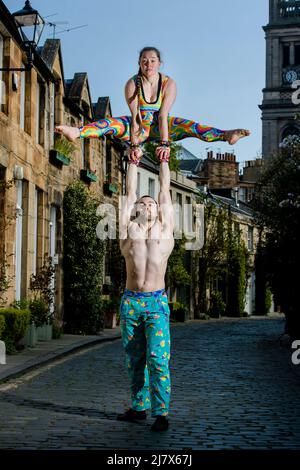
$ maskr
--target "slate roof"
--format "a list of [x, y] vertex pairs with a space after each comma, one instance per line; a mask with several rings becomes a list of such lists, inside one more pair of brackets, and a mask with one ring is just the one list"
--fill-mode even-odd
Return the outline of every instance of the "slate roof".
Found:
[[193, 158], [195, 159], [180, 160], [179, 162], [179, 166], [180, 170], [184, 171], [188, 171], [192, 173], [195, 173], [199, 171], [199, 167], [201, 167], [202, 161], [202, 160], [198, 158]]
[[40, 55], [50, 70], [52, 71], [53, 69], [54, 62], [57, 54], [60, 48], [60, 39], [46, 39], [46, 40], [42, 47], [38, 48], [39, 50]]
[[108, 96], [104, 97], [99, 97], [97, 103], [93, 103], [93, 108], [94, 114], [97, 119], [102, 119], [108, 116], [111, 116], [111, 109], [110, 100]]
[[75, 73], [73, 78], [69, 84], [68, 97], [69, 98], [76, 102], [80, 101], [82, 94], [82, 90], [85, 84], [85, 82], [87, 78], [87, 73], [85, 72], [81, 72], [83, 73]]
[[42, 61], [46, 66], [48, 70], [52, 73], [55, 60], [57, 54], [59, 54], [59, 59], [61, 68], [62, 76], [63, 78], [64, 76], [63, 63], [61, 51], [61, 43], [60, 39], [54, 39], [48, 38], [42, 46], [37, 47], [37, 52]]
[[190, 160], [199, 159], [196, 156], [184, 147], [183, 146], [178, 150], [177, 157], [178, 159], [183, 160]]
[[218, 206], [230, 206], [232, 213], [236, 213], [241, 215], [246, 216], [253, 218], [255, 213], [255, 212], [250, 205], [241, 201], [238, 201], [238, 207], [234, 198], [230, 198], [213, 194], [213, 193], [209, 192], [208, 196], [210, 200]]

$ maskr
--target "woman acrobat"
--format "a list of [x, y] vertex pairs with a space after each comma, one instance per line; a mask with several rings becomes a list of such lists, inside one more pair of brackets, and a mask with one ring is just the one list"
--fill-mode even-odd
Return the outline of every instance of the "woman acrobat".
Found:
[[146, 47], [141, 50], [139, 57], [139, 72], [128, 80], [125, 87], [125, 97], [131, 112], [131, 116], [105, 118], [78, 128], [64, 125], [56, 126], [55, 131], [65, 136], [68, 140], [73, 141], [78, 138], [98, 138], [104, 135], [110, 136], [117, 140], [130, 144], [129, 160], [138, 164], [142, 154], [140, 144], [149, 141], [159, 142], [156, 152], [158, 158], [168, 161], [170, 153], [170, 141], [174, 142], [189, 137], [194, 137], [207, 142], [224, 141], [233, 145], [241, 138], [250, 135], [250, 131], [243, 129], [223, 130], [212, 127], [187, 119], [169, 116], [169, 112], [176, 98], [176, 83], [172, 78], [159, 72], [161, 61], [161, 55], [158, 49], [154, 47]]

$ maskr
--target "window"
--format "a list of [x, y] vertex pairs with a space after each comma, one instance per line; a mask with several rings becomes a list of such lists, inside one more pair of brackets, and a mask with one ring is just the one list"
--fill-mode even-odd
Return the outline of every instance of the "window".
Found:
[[176, 193], [176, 211], [175, 209], [176, 216], [175, 214], [176, 225], [179, 230], [182, 230], [182, 194], [178, 193]]
[[282, 140], [281, 138], [282, 142], [286, 137], [296, 135], [300, 135], [300, 132], [298, 128], [294, 126], [289, 126], [283, 131], [282, 136]]
[[34, 275], [41, 265], [42, 259], [42, 254], [43, 240], [42, 236], [43, 224], [43, 193], [40, 189], [36, 188], [35, 191], [34, 205], [33, 218], [33, 229], [34, 243], [33, 258], [32, 271]]
[[36, 94], [36, 122], [35, 120], [36, 128], [35, 132], [36, 138], [36, 142], [41, 145], [45, 144], [44, 143], [45, 116], [45, 87], [43, 83], [39, 81], [37, 81]]
[[[91, 169], [91, 150], [90, 139], [82, 139], [82, 167], [86, 169]], [[112, 174], [112, 152], [110, 143], [107, 142], [106, 148], [105, 169], [104, 179], [110, 179]], [[90, 122], [84, 117], [89, 114], [89, 107], [86, 102], [82, 102], [82, 107], [84, 115], [82, 118], [82, 127]]]
[[192, 233], [193, 229], [192, 218], [192, 211], [191, 198], [187, 196], [186, 196], [185, 200], [184, 215], [184, 230], [186, 234]]
[[251, 252], [253, 249], [253, 228], [252, 226], [248, 226], [248, 248]]
[[[25, 80], [26, 76], [26, 72], [19, 72], [20, 74], [20, 128], [25, 131], [25, 107], [26, 93], [25, 95], [26, 85]], [[22, 68], [26, 66], [23, 62], [21, 65]]]
[[[4, 231], [5, 223], [5, 215], [4, 217], [5, 212], [6, 198], [7, 197], [4, 185], [2, 183], [0, 186], [0, 263], [3, 262], [4, 249], [5, 237], [5, 229]], [[6, 168], [0, 164], [0, 181], [6, 181]]]
[[40, 121], [39, 117], [40, 103], [40, 84], [41, 83], [37, 82], [36, 87], [36, 121], [35, 119], [36, 127], [36, 142], [39, 143], [39, 133]]
[[25, 184], [24, 180], [16, 180], [16, 223], [15, 254], [15, 299], [20, 300], [22, 296], [22, 286], [23, 288], [22, 276], [23, 264], [25, 260], [24, 254], [26, 258], [26, 246], [24, 246], [24, 242], [26, 242], [24, 235], [24, 224], [26, 227], [26, 218], [24, 221], [24, 206], [26, 203], [25, 194], [26, 196], [26, 188], [24, 188]]
[[49, 87], [50, 101], [50, 145], [52, 146], [54, 143], [54, 138], [55, 118], [55, 86], [53, 82], [51, 82]]
[[155, 180], [151, 178], [149, 178], [148, 183], [148, 192], [149, 196], [152, 196], [150, 197], [155, 198]]
[[246, 188], [240, 187], [239, 190], [239, 200], [243, 202], [246, 202]]
[[295, 47], [295, 65], [300, 65], [300, 44], [296, 44]]
[[283, 44], [283, 67], [290, 65], [290, 45], [285, 44], [284, 46]]
[[[107, 179], [111, 178], [112, 172], [112, 148], [110, 142], [107, 142], [106, 145], [106, 170], [105, 179]], [[87, 152], [87, 148], [85, 147], [86, 154], [85, 155], [85, 161], [86, 161], [88, 157]], [[87, 139], [82, 139], [85, 140]]]
[[[0, 70], [0, 107], [1, 111], [3, 110], [3, 106], [5, 103], [5, 84], [3, 80], [3, 71]], [[4, 46], [3, 48], [4, 42], [3, 37], [0, 33], [0, 68], [3, 68], [3, 54]]]
[[141, 196], [140, 191], [141, 193], [140, 188], [140, 172], [138, 172], [137, 175], [137, 188], [136, 192], [137, 196], [137, 199]]
[[35, 191], [34, 205], [33, 222], [33, 232], [34, 240], [33, 259], [33, 263], [32, 270], [33, 274], [36, 274], [37, 262], [37, 252], [38, 232], [38, 191], [36, 188]]
[[252, 198], [253, 200], [254, 194], [254, 188], [249, 188], [251, 187], [247, 188], [247, 202], [251, 202]]

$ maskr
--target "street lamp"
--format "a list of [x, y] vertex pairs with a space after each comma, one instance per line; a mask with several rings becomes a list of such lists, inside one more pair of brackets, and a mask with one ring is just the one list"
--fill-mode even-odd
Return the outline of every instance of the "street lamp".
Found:
[[20, 35], [22, 39], [22, 44], [25, 50], [27, 58], [27, 63], [25, 68], [1, 68], [0, 70], [5, 71], [23, 71], [32, 69], [33, 63], [34, 53], [44, 28], [45, 22], [37, 10], [33, 9], [31, 5], [29, 0], [26, 0], [23, 9], [11, 14], [14, 18], [19, 31]]
[[122, 155], [121, 158], [122, 166], [122, 170], [123, 174], [125, 174], [126, 176], [128, 165], [128, 155], [124, 154], [126, 155]]

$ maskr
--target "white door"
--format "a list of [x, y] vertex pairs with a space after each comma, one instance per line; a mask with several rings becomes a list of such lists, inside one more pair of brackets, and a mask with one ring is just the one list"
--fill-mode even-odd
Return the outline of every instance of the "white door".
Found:
[[253, 271], [249, 277], [246, 294], [245, 302], [245, 306], [244, 310], [246, 311], [249, 316], [252, 315], [254, 309], [255, 301], [255, 274]]
[[[56, 208], [55, 206], [51, 206], [50, 215], [50, 255], [52, 259], [52, 264], [54, 265], [55, 263], [56, 251]], [[50, 285], [50, 289], [53, 290], [55, 289], [55, 274], [54, 274], [51, 280]], [[54, 302], [50, 307], [50, 313], [54, 313]], [[55, 303], [55, 299], [54, 297], [54, 301]]]
[[37, 259], [37, 248], [38, 228], [38, 191], [39, 190], [35, 189], [34, 202], [33, 223], [33, 232], [34, 240], [32, 266], [32, 272], [35, 276], [36, 273]]
[[22, 221], [23, 217], [22, 198], [22, 180], [17, 180], [16, 183], [17, 196], [16, 207], [16, 232], [15, 255], [15, 299], [20, 301], [21, 297], [21, 271], [22, 265], [21, 267], [22, 253]]

